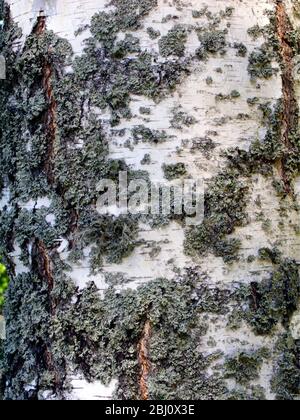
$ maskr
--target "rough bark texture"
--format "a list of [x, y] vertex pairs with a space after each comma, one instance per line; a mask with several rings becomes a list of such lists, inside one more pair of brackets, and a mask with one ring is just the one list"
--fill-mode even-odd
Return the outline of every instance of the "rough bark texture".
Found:
[[[80, 0], [69, 2], [50, 0], [0, 2], [4, 24], [0, 44], [7, 63], [7, 79], [0, 82], [1, 148], [0, 254], [5, 257], [11, 278], [5, 312], [7, 330], [4, 351], [4, 394], [6, 399], [93, 399], [117, 397], [124, 399], [299, 399], [300, 368], [299, 195], [300, 190], [299, 89], [299, 43], [300, 5], [298, 1], [252, 0], [210, 0], [207, 4], [194, 0]], [[128, 171], [129, 177], [172, 183], [187, 176], [206, 181], [204, 222], [191, 228], [177, 217], [106, 215], [96, 211], [98, 181], [104, 178], [118, 180], [119, 171]]]

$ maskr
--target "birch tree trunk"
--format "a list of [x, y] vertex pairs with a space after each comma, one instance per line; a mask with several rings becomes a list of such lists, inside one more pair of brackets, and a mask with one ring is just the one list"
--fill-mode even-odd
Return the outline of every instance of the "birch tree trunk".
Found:
[[[11, 280], [6, 302], [5, 379], [5, 399], [230, 399], [299, 399], [300, 370], [299, 277], [299, 147], [299, 41], [300, 1], [211, 0], [205, 3], [198, 0], [63, 0], [12, 0], [2, 3], [1, 49], [6, 61], [7, 79], [1, 82], [1, 191], [0, 252], [5, 258]], [[184, 217], [101, 214], [97, 208], [97, 184], [104, 178], [118, 180], [119, 172], [128, 171], [129, 179], [145, 178], [152, 182], [172, 183], [184, 178], [201, 179], [206, 184], [204, 221], [196, 226], [186, 226]]]

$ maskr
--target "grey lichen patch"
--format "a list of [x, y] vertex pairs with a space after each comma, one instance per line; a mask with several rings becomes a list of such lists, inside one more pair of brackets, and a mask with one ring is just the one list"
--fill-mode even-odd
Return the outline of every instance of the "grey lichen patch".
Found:
[[126, 216], [115, 217], [111, 216], [100, 216], [91, 212], [88, 214], [83, 214], [83, 217], [79, 219], [78, 224], [79, 232], [82, 237], [80, 242], [77, 240], [79, 249], [83, 248], [90, 245], [92, 246], [91, 268], [95, 271], [103, 265], [103, 258], [109, 263], [120, 263], [125, 257], [130, 255], [138, 243], [137, 239], [138, 225], [138, 221], [132, 217]]
[[193, 18], [198, 19], [204, 17], [208, 10], [208, 7], [206, 6], [204, 7], [200, 10], [193, 10], [192, 13]]
[[244, 387], [238, 386], [240, 387], [230, 392], [230, 395], [228, 396], [228, 400], [241, 401], [263, 401], [267, 400], [265, 389], [262, 386], [259, 385], [255, 386], [250, 386]]
[[[173, 90], [183, 77], [189, 73], [189, 60], [174, 60], [157, 63], [156, 56], [148, 52], [140, 51], [139, 41], [131, 34], [126, 34], [124, 41], [117, 41], [117, 34], [123, 30], [133, 30], [139, 28], [143, 17], [156, 5], [156, 1], [149, 0], [139, 4], [135, 0], [126, 7], [124, 2], [111, 3], [116, 6], [115, 12], [100, 12], [93, 17], [91, 27], [92, 37], [86, 41], [85, 54], [76, 58], [75, 66], [77, 77], [83, 85], [88, 79], [93, 81], [90, 87], [90, 98], [93, 105], [102, 109], [108, 108], [112, 113], [111, 125], [118, 125], [121, 118], [132, 118], [129, 106], [131, 94], [144, 95], [156, 100]], [[138, 6], [139, 13], [132, 12]], [[97, 44], [97, 40], [101, 42], [101, 47]], [[107, 83], [100, 83], [105, 79]]]
[[[262, 121], [267, 129], [267, 133], [263, 142], [256, 141], [251, 146], [248, 152], [237, 149], [229, 151], [227, 155], [233, 166], [239, 169], [241, 174], [252, 173], [260, 173], [266, 176], [272, 175], [273, 171], [273, 165], [280, 160], [286, 160], [285, 165], [286, 178], [292, 182], [299, 170], [298, 149], [297, 137], [298, 130], [297, 126], [292, 127], [289, 133], [290, 148], [288, 154], [282, 143], [281, 135], [281, 121], [283, 117], [283, 104], [280, 99], [274, 108], [270, 107], [270, 104], [260, 104], [259, 108], [262, 112]], [[297, 108], [294, 112], [298, 113]]]
[[189, 127], [197, 123], [197, 119], [193, 116], [184, 111], [183, 107], [180, 105], [171, 110], [173, 115], [171, 121], [171, 127], [177, 129], [181, 129], [185, 126]]
[[300, 349], [300, 344], [299, 340], [294, 340], [291, 336], [289, 332], [280, 337], [276, 345], [277, 361], [274, 370], [274, 374], [271, 383], [273, 392], [275, 393], [278, 400], [299, 400], [300, 390], [300, 369], [299, 365]]
[[157, 6], [157, 0], [129, 0], [131, 1], [123, 0], [111, 0], [110, 5], [115, 7], [114, 11], [110, 12], [100, 12], [93, 16], [91, 24], [91, 29], [92, 33], [96, 38], [97, 40], [102, 42], [107, 46], [111, 46], [119, 31], [134, 30], [139, 29], [141, 25], [141, 21], [151, 10]]
[[187, 39], [188, 34], [187, 30], [184, 26], [180, 25], [175, 25], [174, 28], [169, 31], [167, 35], [163, 36], [159, 41], [159, 46], [160, 54], [164, 57], [169, 57], [171, 56], [184, 57]]
[[269, 277], [260, 282], [252, 282], [250, 286], [242, 287], [238, 294], [242, 302], [248, 301], [248, 308], [241, 311], [241, 315], [249, 324], [257, 334], [265, 335], [270, 334], [275, 326], [280, 322], [286, 327], [289, 323], [290, 319], [292, 315], [298, 307], [300, 295], [300, 282], [298, 266], [294, 260], [281, 260], [279, 265], [278, 256], [269, 255], [273, 258], [273, 262], [277, 267]]
[[148, 29], [147, 27], [147, 32], [150, 38], [150, 39], [154, 40], [160, 37], [161, 35], [160, 31], [158, 30], [153, 29], [155, 28], [150, 27]]
[[[263, 27], [257, 25], [250, 29], [249, 27], [248, 34], [255, 40], [262, 36], [264, 42], [260, 48], [255, 49], [249, 56], [249, 60], [248, 71], [252, 80], [254, 81], [259, 78], [268, 79], [277, 74], [278, 70], [276, 63], [282, 66], [282, 58], [280, 52], [281, 47], [280, 44], [280, 37], [278, 34], [278, 24], [279, 22], [276, 15], [276, 11], [269, 11], [267, 14], [269, 18], [269, 24]], [[294, 44], [293, 39], [293, 35], [289, 33], [288, 28], [286, 35], [288, 39], [288, 43]]]
[[252, 107], [253, 106], [257, 105], [259, 102], [260, 101], [258, 97], [250, 97], [252, 98], [248, 98], [247, 101], [248, 105]]
[[150, 154], [145, 154], [142, 160], [141, 159], [141, 164], [144, 165], [150, 165], [151, 163], [151, 158]]
[[245, 44], [241, 43], [235, 42], [233, 46], [236, 51], [236, 55], [240, 57], [246, 57], [248, 50]]
[[130, 283], [131, 279], [127, 278], [123, 273], [117, 272], [115, 273], [105, 273], [104, 275], [106, 284], [112, 287], [122, 286], [127, 284]]
[[237, 254], [240, 244], [238, 240], [234, 239], [226, 240], [225, 236], [233, 233], [236, 226], [243, 226], [247, 221], [246, 208], [248, 187], [246, 183], [241, 181], [239, 171], [227, 171], [212, 180], [205, 195], [205, 216], [203, 224], [189, 230], [186, 235], [185, 247], [186, 251], [189, 255], [193, 255], [197, 254], [204, 255], [211, 251], [215, 252], [217, 256], [222, 256], [227, 262], [231, 262], [237, 258]]
[[223, 12], [223, 9], [220, 13], [221, 18], [230, 18], [232, 17], [235, 10], [235, 8], [231, 6], [227, 6]]
[[227, 392], [225, 385], [217, 374], [210, 376], [205, 372], [209, 365], [221, 355], [214, 354], [205, 358], [197, 348], [199, 341], [206, 331], [206, 326], [200, 322], [197, 316], [199, 304], [203, 299], [200, 294], [201, 288], [198, 284], [198, 274], [192, 271], [174, 281], [170, 282], [164, 279], [159, 279], [146, 285], [141, 286], [135, 291], [129, 290], [117, 293], [112, 287], [107, 291], [103, 300], [98, 296], [96, 287], [92, 284], [82, 291], [78, 293], [75, 304], [58, 317], [57, 322], [61, 346], [64, 352], [72, 362], [76, 369], [83, 373], [88, 380], [100, 380], [107, 384], [112, 378], [119, 377], [119, 386], [115, 397], [126, 399], [136, 399], [139, 394], [138, 380], [140, 369], [137, 356], [138, 346], [146, 320], [151, 324], [151, 333], [148, 352], [150, 370], [148, 379], [149, 399], [182, 399], [183, 397], [191, 399], [202, 399], [210, 395], [210, 398], [224, 398]]
[[266, 30], [258, 25], [256, 25], [248, 29], [248, 31], [247, 31], [250, 37], [254, 40], [256, 40], [264, 35], [265, 31]]
[[210, 76], [206, 78], [206, 83], [209, 87], [210, 86], [213, 84], [213, 78]]
[[111, 54], [115, 57], [120, 59], [125, 57], [127, 55], [141, 52], [139, 39], [135, 37], [131, 34], [126, 34], [124, 39], [120, 41], [116, 42], [111, 52]]
[[259, 258], [264, 261], [271, 262], [274, 264], [280, 264], [282, 257], [282, 252], [276, 247], [272, 249], [268, 248], [263, 248], [259, 249]]
[[137, 125], [139, 126], [135, 126], [132, 130], [132, 135], [135, 142], [140, 142], [156, 144], [163, 143], [169, 139], [169, 137], [166, 132], [166, 131], [155, 130], [151, 130], [151, 129], [143, 125]]
[[239, 113], [236, 118], [238, 119], [236, 120], [242, 121], [246, 121], [251, 119], [251, 116], [248, 114], [243, 113]]
[[263, 362], [265, 358], [270, 356], [269, 352], [264, 348], [254, 352], [241, 352], [232, 357], [228, 357], [225, 362], [224, 367], [225, 372], [224, 374], [225, 378], [231, 378], [235, 379], [238, 384], [245, 385], [254, 380], [258, 379], [261, 367]]
[[173, 180], [181, 177], [187, 174], [187, 170], [185, 164], [183, 163], [177, 163], [175, 164], [163, 164], [163, 169], [165, 178], [168, 180]]
[[229, 310], [229, 305], [231, 301], [232, 295], [233, 295], [231, 291], [227, 289], [220, 289], [216, 287], [214, 288], [205, 284], [209, 279], [204, 277], [203, 283], [201, 283], [201, 288], [199, 285], [199, 292], [198, 292], [200, 300], [199, 301], [199, 312], [214, 314], [221, 315], [226, 315]]
[[216, 101], [227, 101], [234, 100], [240, 98], [241, 94], [236, 90], [233, 90], [230, 94], [226, 95], [225, 95], [221, 93], [216, 95]]
[[252, 80], [256, 80], [257, 78], [268, 79], [272, 77], [273, 75], [277, 73], [277, 69], [273, 67], [273, 58], [269, 51], [265, 47], [254, 51], [250, 54], [249, 59], [248, 71]]
[[217, 145], [217, 143], [208, 135], [204, 137], [197, 137], [192, 139], [192, 144], [191, 151], [194, 152], [198, 150], [200, 150], [207, 159], [210, 159], [214, 150], [216, 149]]
[[[274, 109], [267, 105], [261, 106], [263, 122], [266, 126], [268, 131], [263, 142], [257, 142], [251, 145], [249, 152], [238, 149], [230, 150], [226, 153], [228, 160], [228, 168], [213, 180], [206, 194], [205, 205], [205, 216], [203, 224], [187, 231], [185, 246], [187, 254], [194, 255], [204, 255], [211, 251], [218, 256], [222, 256], [229, 263], [237, 258], [240, 245], [238, 240], [234, 239], [226, 240], [226, 236], [234, 233], [235, 227], [247, 224], [247, 216], [246, 211], [249, 174], [260, 173], [265, 176], [271, 176], [273, 172], [273, 167], [278, 159], [282, 159], [285, 153], [281, 143], [281, 132], [282, 104], [280, 100]], [[293, 147], [289, 153], [294, 157], [286, 163], [286, 176], [291, 180], [299, 170], [298, 161], [298, 147], [295, 141], [297, 137], [297, 128], [294, 128], [295, 132], [290, 134]]]
[[[59, 348], [55, 344], [57, 334], [49, 312], [50, 304], [47, 285], [38, 275], [22, 274], [13, 279], [9, 288], [5, 317], [7, 322], [7, 338], [5, 342], [5, 368], [4, 372], [6, 381], [5, 399], [18, 400], [33, 400], [41, 398], [43, 390], [54, 391], [58, 397], [67, 389], [65, 359]], [[53, 296], [59, 297], [60, 307], [65, 301], [73, 292], [72, 287], [65, 282], [57, 269], [57, 284], [53, 292]], [[59, 276], [61, 287], [57, 286]]]
[[223, 56], [226, 52], [226, 48], [227, 44], [226, 40], [227, 30], [212, 30], [212, 31], [204, 29], [198, 29], [198, 35], [201, 45], [197, 51], [197, 55], [199, 59], [204, 60], [208, 59], [209, 56], [219, 53]]
[[143, 115], [150, 115], [151, 113], [151, 109], [147, 107], [140, 107], [139, 112]]

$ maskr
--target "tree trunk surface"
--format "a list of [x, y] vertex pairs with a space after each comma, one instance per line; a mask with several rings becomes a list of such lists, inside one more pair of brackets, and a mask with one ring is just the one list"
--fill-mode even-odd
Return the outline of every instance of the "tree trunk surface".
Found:
[[[299, 195], [300, 145], [299, 130], [300, 2], [296, 0], [211, 0], [203, 3], [198, 0], [14, 0], [1, 2], [2, 28], [0, 36], [1, 50], [6, 62], [6, 79], [0, 81], [1, 147], [0, 255], [4, 258], [11, 278], [5, 306], [6, 336], [4, 347], [4, 398], [9, 399], [131, 399], [288, 400], [299, 399], [300, 367]], [[173, 185], [186, 178], [205, 181], [204, 220], [195, 226], [186, 224], [186, 215], [163, 215], [119, 214], [116, 208], [107, 214], [99, 209], [99, 181], [109, 179], [118, 182], [119, 174], [127, 172], [128, 180], [144, 179], [154, 184]]]

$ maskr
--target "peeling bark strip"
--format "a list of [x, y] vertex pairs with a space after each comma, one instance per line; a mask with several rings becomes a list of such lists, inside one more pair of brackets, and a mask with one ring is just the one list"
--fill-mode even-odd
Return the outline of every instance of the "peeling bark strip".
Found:
[[[292, 27], [283, 1], [278, 0], [276, 6], [276, 19], [277, 33], [280, 45], [280, 52], [282, 60], [282, 79], [283, 101], [282, 128], [281, 141], [287, 149], [291, 149], [290, 134], [298, 127], [298, 107], [295, 93], [293, 72], [294, 68], [293, 62], [294, 52], [292, 47], [288, 38], [292, 30]], [[289, 194], [292, 192], [291, 185], [286, 173], [286, 159], [281, 159], [280, 168], [281, 175], [285, 185], [286, 193]]]
[[149, 320], [147, 320], [144, 327], [141, 340], [138, 346], [138, 357], [139, 363], [141, 367], [141, 374], [139, 384], [140, 394], [141, 400], [148, 400], [149, 398], [148, 381], [148, 377], [150, 372], [151, 364], [150, 366], [148, 347], [149, 349], [149, 342], [151, 334], [151, 325]]
[[[48, 110], [45, 117], [45, 121], [47, 140], [47, 151], [45, 161], [45, 169], [49, 183], [53, 183], [53, 165], [52, 161], [53, 159], [54, 145], [56, 134], [57, 127], [56, 123], [56, 119], [57, 105], [54, 95], [53, 88], [51, 81], [53, 73], [52, 65], [48, 62], [48, 57], [45, 57], [45, 63], [43, 69], [43, 79], [42, 83], [46, 98], [48, 102]], [[32, 32], [39, 36], [44, 34], [46, 30], [46, 17], [44, 11], [40, 11], [40, 15], [37, 20], [37, 23], [34, 28]], [[50, 49], [48, 52], [51, 53]]]

